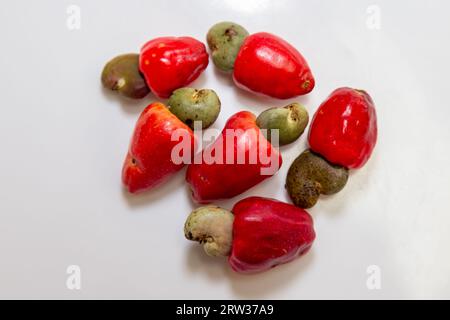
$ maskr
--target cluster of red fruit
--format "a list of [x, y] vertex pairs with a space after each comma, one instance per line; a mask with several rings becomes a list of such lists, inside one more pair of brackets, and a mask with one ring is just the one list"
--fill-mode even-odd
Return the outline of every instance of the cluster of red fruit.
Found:
[[[203, 243], [208, 254], [229, 256], [229, 261], [233, 269], [239, 272], [258, 272], [292, 260], [308, 251], [315, 237], [312, 218], [304, 209], [294, 205], [267, 198], [251, 197], [237, 202], [230, 214], [226, 210], [210, 206], [195, 210], [186, 223], [185, 232], [187, 238]], [[311, 150], [333, 166], [341, 166], [345, 170], [362, 167], [370, 157], [377, 139], [377, 128], [375, 108], [371, 98], [365, 91], [348, 88], [338, 88], [318, 108], [310, 126], [308, 140]], [[256, 33], [245, 37], [232, 60], [232, 73], [234, 81], [241, 88], [280, 99], [286, 99], [311, 92], [316, 83], [307, 63], [299, 51], [282, 39], [269, 33]], [[172, 150], [178, 142], [173, 139], [174, 130], [184, 130], [192, 139], [193, 158], [196, 142], [192, 129], [171, 112], [164, 104], [156, 102], [149, 105], [142, 113], [137, 122], [122, 172], [123, 183], [129, 192], [134, 193], [152, 189], [183, 168], [184, 164], [175, 163], [172, 158]], [[204, 44], [190, 37], [165, 37], [152, 40], [143, 46], [139, 56], [139, 71], [145, 79], [146, 86], [158, 97], [167, 98], [177, 89], [186, 86], [198, 77], [208, 64], [209, 56]], [[200, 203], [209, 203], [214, 200], [231, 198], [244, 192], [270, 176], [262, 173], [261, 169], [272, 166], [271, 161], [278, 161], [281, 167], [282, 157], [278, 149], [267, 140], [265, 153], [269, 156], [269, 163], [191, 163], [187, 169], [186, 180], [190, 186], [194, 200]], [[235, 114], [228, 120], [220, 137], [206, 149], [224, 148], [223, 153], [247, 154], [251, 148], [261, 144], [251, 139], [265, 139], [258, 135], [247, 135], [248, 129], [259, 130], [256, 118], [251, 112], [242, 111]], [[223, 143], [229, 129], [241, 129], [241, 135], [228, 144]], [[314, 185], [320, 194], [320, 175]], [[300, 191], [306, 193], [312, 191], [306, 187]], [[308, 172], [314, 177], [314, 166]]]

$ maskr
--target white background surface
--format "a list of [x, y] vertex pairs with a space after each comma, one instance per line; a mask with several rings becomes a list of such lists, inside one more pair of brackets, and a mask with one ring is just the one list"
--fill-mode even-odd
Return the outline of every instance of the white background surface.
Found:
[[[448, 1], [292, 1], [287, 0], [165, 1], [48, 1], [20, 1], [9, 1], [0, 12], [1, 57], [0, 178], [0, 298], [276, 298], [297, 299], [318, 298], [450, 298], [450, 175], [449, 82], [450, 30]], [[337, 195], [322, 200], [310, 211], [315, 219], [317, 239], [311, 252], [303, 258], [263, 274], [244, 276], [233, 273], [225, 260], [215, 260], [204, 255], [201, 247], [184, 239], [183, 226], [186, 216], [194, 207], [181, 173], [156, 191], [140, 196], [128, 196], [121, 190], [120, 171], [135, 121], [145, 106], [156, 98], [151, 95], [139, 102], [129, 101], [102, 90], [99, 79], [104, 63], [117, 54], [138, 51], [142, 44], [153, 37], [167, 35], [191, 35], [203, 41], [209, 27], [220, 20], [232, 20], [242, 24], [251, 32], [268, 31], [283, 37], [299, 49], [307, 59], [316, 78], [317, 87], [310, 95], [291, 100], [304, 103], [312, 115], [322, 100], [338, 86], [351, 86], [368, 90], [377, 105], [379, 132], [378, 144], [371, 159], [363, 169], [353, 172], [345, 189]], [[192, 86], [216, 89], [222, 101], [222, 112], [214, 127], [220, 129], [230, 115], [242, 109], [258, 113], [267, 107], [283, 105], [289, 102], [258, 97], [235, 88], [227, 77], [217, 73], [211, 63], [207, 70]], [[306, 146], [306, 134], [296, 143], [282, 149], [285, 164], [278, 175], [236, 198], [218, 203], [230, 209], [237, 200], [250, 195], [266, 196], [288, 201], [283, 186], [289, 164]], [[80, 265], [82, 274], [82, 289], [76, 292], [66, 289], [66, 267], [73, 264]], [[81, 30], [68, 30], [66, 9], [72, 3], [81, 8]], [[368, 290], [366, 268], [377, 264], [381, 269], [381, 290]], [[381, 15], [381, 29], [375, 31], [366, 26], [368, 5], [378, 5]]]

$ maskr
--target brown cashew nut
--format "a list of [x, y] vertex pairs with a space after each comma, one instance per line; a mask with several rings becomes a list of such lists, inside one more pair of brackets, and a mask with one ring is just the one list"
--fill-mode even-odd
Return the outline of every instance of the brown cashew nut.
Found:
[[205, 207], [201, 207], [193, 211], [189, 216], [186, 221], [184, 228], [185, 237], [189, 240], [196, 241], [203, 245], [203, 247], [206, 253], [211, 256], [227, 256], [230, 254], [232, 242], [232, 232], [234, 217], [231, 212], [221, 208], [213, 206], [207, 206]]

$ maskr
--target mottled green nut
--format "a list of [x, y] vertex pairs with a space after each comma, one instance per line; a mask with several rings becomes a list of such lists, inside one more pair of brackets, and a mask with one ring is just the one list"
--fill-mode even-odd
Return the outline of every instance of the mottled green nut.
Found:
[[194, 121], [201, 121], [203, 129], [207, 128], [213, 124], [217, 118], [219, 114], [221, 106], [221, 103], [216, 93], [210, 89], [202, 89], [186, 88], [188, 87], [175, 90], [170, 97], [168, 103], [169, 110], [181, 120], [193, 129], [194, 129]]
[[202, 244], [206, 253], [211, 256], [228, 256], [230, 252], [232, 243], [232, 230], [234, 217], [232, 213], [222, 208], [211, 206], [204, 207], [201, 207], [193, 211], [189, 216], [186, 221], [184, 228], [185, 237], [189, 240], [196, 241]]
[[106, 64], [101, 75], [101, 80], [104, 87], [117, 92], [123, 96], [135, 99], [139, 99], [145, 97], [150, 91], [144, 79], [139, 70], [139, 54], [125, 54], [115, 57]]
[[298, 157], [294, 161], [288, 171], [286, 182], [286, 188], [294, 204], [299, 207], [304, 208], [309, 208], [315, 205], [321, 193], [322, 194], [329, 195], [339, 192], [345, 185], [348, 179], [348, 169], [344, 167], [330, 163], [319, 155], [314, 153], [310, 150], [306, 150]]
[[267, 138], [270, 142], [272, 139], [271, 130], [278, 129], [279, 141], [279, 145], [285, 145], [291, 143], [300, 137], [307, 125], [309, 120], [309, 116], [307, 110], [301, 105], [297, 103], [293, 103], [284, 107], [272, 108], [266, 110], [259, 115], [257, 119], [257, 126], [262, 129], [267, 129]]
[[231, 72], [233, 69], [235, 60], [242, 44], [244, 40], [249, 34], [247, 30], [238, 24], [231, 22], [220, 22], [211, 27], [207, 34], [207, 42], [211, 51], [213, 63], [221, 70], [227, 72]]

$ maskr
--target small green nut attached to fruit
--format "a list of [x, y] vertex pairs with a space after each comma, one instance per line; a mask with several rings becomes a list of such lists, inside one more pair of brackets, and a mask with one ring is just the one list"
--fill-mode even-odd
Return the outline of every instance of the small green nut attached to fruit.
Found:
[[211, 27], [207, 34], [207, 42], [212, 54], [213, 63], [221, 70], [227, 72], [232, 72], [237, 55], [245, 39], [249, 34], [247, 30], [238, 24], [231, 22], [220, 22]]
[[341, 166], [332, 164], [319, 155], [314, 153], [310, 150], [306, 150], [298, 157], [294, 161], [289, 168], [286, 181], [286, 188], [290, 197], [295, 205], [302, 208], [310, 208], [314, 206], [318, 200], [320, 194], [329, 195], [334, 194], [343, 189], [348, 179], [348, 169]]
[[126, 97], [134, 99], [139, 99], [145, 97], [150, 91], [144, 79], [139, 70], [139, 54], [132, 53], [120, 55], [114, 58], [107, 63], [102, 71], [101, 80], [104, 87], [117, 92]]
[[307, 125], [309, 120], [309, 116], [305, 107], [297, 103], [293, 103], [286, 106], [267, 109], [258, 116], [256, 121], [259, 128], [267, 130], [267, 138], [270, 142], [272, 139], [271, 130], [278, 130], [279, 145], [285, 145], [291, 143], [300, 137]]
[[222, 208], [211, 206], [204, 207], [201, 207], [193, 211], [189, 216], [186, 221], [184, 228], [185, 237], [189, 240], [196, 241], [202, 244], [206, 253], [211, 256], [227, 256], [230, 254], [232, 242], [232, 232], [234, 217], [232, 213]]
[[202, 124], [202, 129], [208, 128], [210, 126], [215, 122], [220, 112], [221, 103], [216, 93], [210, 89], [197, 89], [185, 87], [175, 90], [169, 98], [168, 103], [169, 110], [183, 122], [193, 129], [196, 121], [200, 121]]

